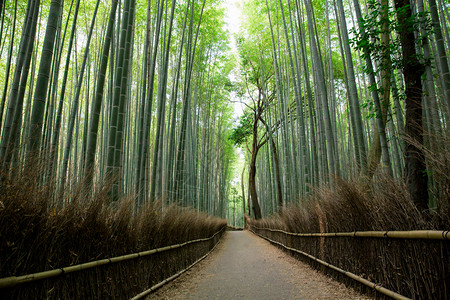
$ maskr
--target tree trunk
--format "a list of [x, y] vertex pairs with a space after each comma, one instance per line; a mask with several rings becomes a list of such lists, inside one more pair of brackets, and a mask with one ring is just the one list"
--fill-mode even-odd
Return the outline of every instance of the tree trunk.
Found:
[[430, 13], [433, 24], [433, 30], [435, 38], [438, 57], [435, 58], [436, 62], [439, 66], [443, 89], [444, 99], [446, 99], [443, 106], [443, 110], [450, 114], [450, 106], [449, 102], [450, 96], [450, 74], [447, 56], [445, 49], [444, 40], [440, 24], [439, 19], [436, 2], [435, 0], [428, 0]]
[[98, 130], [102, 105], [103, 95], [105, 83], [108, 60], [112, 38], [118, 1], [114, 0], [112, 3], [109, 19], [102, 52], [100, 67], [96, 82], [95, 95], [92, 104], [86, 152], [85, 169], [88, 177], [87, 181], [90, 185], [91, 183], [93, 175], [93, 170], [97, 141]]
[[4, 88], [1, 100], [0, 117], [0, 130], [2, 129], [4, 108], [5, 107], [8, 88], [8, 84], [9, 80], [11, 65], [14, 42], [15, 31], [17, 15], [17, 0], [15, 2], [14, 13], [13, 22], [11, 32], [9, 49], [8, 54], [8, 58], [6, 63], [5, 82]]
[[413, 202], [420, 211], [426, 211], [428, 208], [428, 195], [427, 184], [428, 180], [426, 172], [425, 156], [422, 148], [423, 144], [422, 105], [422, 86], [421, 77], [424, 72], [425, 68], [418, 60], [415, 51], [415, 38], [410, 19], [412, 18], [409, 0], [396, 0], [395, 5], [397, 12], [397, 18], [400, 25], [399, 30], [399, 35], [401, 39], [403, 62], [403, 73], [405, 80], [406, 109], [405, 116], [405, 133], [406, 137], [405, 162], [405, 174], [407, 187]]
[[[16, 64], [12, 84], [10, 88], [10, 92], [4, 124], [0, 125], [2, 129], [2, 134], [0, 148], [0, 159], [1, 163], [5, 163], [8, 148], [15, 145], [14, 139], [16, 136], [11, 133], [14, 120], [18, 106], [22, 107], [23, 98], [19, 97], [20, 91], [20, 85], [25, 81], [26, 85], [29, 63], [27, 67], [27, 62], [31, 60], [32, 53], [32, 49], [34, 45], [34, 32], [36, 31], [36, 27], [40, 2], [36, 1], [30, 1], [28, 4], [19, 48], [19, 52], [16, 59]], [[6, 97], [7, 83], [9, 82], [5, 81], [5, 88], [4, 97]], [[17, 113], [21, 114], [22, 110]], [[3, 168], [7, 169], [8, 165]], [[23, 76], [25, 72], [27, 76]]]
[[[383, 155], [383, 167], [392, 177], [392, 171], [388, 149], [386, 135], [386, 128], [385, 128], [389, 103], [391, 74], [390, 69], [390, 55], [387, 46], [389, 45], [388, 18], [387, 20], [388, 5], [387, 1], [383, 0], [382, 5], [381, 17], [387, 21], [383, 23], [381, 35], [381, 40], [384, 46], [383, 61], [381, 65], [381, 70], [382, 100], [379, 99], [378, 93], [374, 88], [372, 91], [372, 96], [376, 111], [376, 118], [377, 120], [373, 136], [373, 141], [369, 148], [368, 157], [368, 169], [366, 174], [361, 174], [369, 180], [371, 180], [379, 164], [381, 155]], [[375, 73], [368, 49], [364, 48], [366, 67], [368, 70], [369, 84], [376, 87]], [[362, 21], [362, 16], [358, 0], [353, 0], [357, 19]], [[359, 23], [359, 28], [363, 35], [366, 36], [365, 30], [361, 21]]]
[[271, 141], [274, 158], [275, 166], [275, 170], [277, 186], [277, 192], [278, 208], [280, 212], [283, 206], [283, 200], [282, 195], [281, 180], [280, 171], [279, 160], [277, 151], [275, 143], [271, 137]]
[[262, 217], [261, 209], [257, 199], [256, 184], [255, 180], [256, 178], [256, 152], [255, 150], [252, 154], [251, 158], [249, 174], [249, 190], [250, 196], [252, 203], [252, 207], [254, 214], [256, 220], [261, 219]]
[[348, 93], [350, 112], [352, 124], [355, 146], [355, 151], [361, 172], [365, 173], [367, 169], [367, 159], [363, 126], [356, 84], [356, 79], [349, 41], [349, 36], [345, 16], [344, 9], [342, 1], [336, 1], [339, 13], [341, 34], [343, 41], [343, 47], [345, 58], [346, 68], [348, 75], [348, 82], [346, 86]]
[[308, 25], [312, 60], [312, 64], [314, 72], [314, 82], [317, 86], [316, 95], [320, 105], [317, 107], [320, 112], [319, 126], [321, 126], [321, 130], [319, 132], [319, 136], [325, 141], [322, 143], [323, 149], [322, 156], [323, 162], [322, 174], [331, 180], [333, 174], [336, 174], [335, 166], [335, 156], [333, 130], [332, 128], [325, 82], [325, 74], [322, 63], [320, 47], [318, 40], [317, 33], [315, 30], [315, 25], [312, 1], [310, 0], [304, 0]]
[[[15, 71], [15, 80], [17, 75], [19, 80], [19, 84], [14, 92], [11, 89], [11, 93], [3, 133], [5, 139], [2, 139], [2, 155], [3, 168], [6, 170], [16, 168], [11, 163], [19, 159], [17, 155], [17, 151], [20, 145], [20, 141], [23, 113], [23, 103], [27, 86], [34, 45], [38, 19], [39, 5], [39, 1], [36, 1], [33, 11], [29, 26], [31, 31], [24, 37], [27, 43], [26, 48], [24, 51], [24, 61], [19, 61], [21, 70], [17, 70], [18, 66]], [[32, 91], [32, 84], [29, 90]]]
[[[64, 152], [61, 176], [61, 190], [63, 190], [67, 174], [68, 165], [69, 157], [71, 150], [72, 145], [73, 129], [75, 124], [76, 114], [78, 109], [80, 94], [88, 57], [90, 44], [91, 39], [94, 28], [96, 16], [100, 2], [99, 0], [98, 0], [92, 17], [90, 29], [85, 47], [85, 51], [81, 68], [79, 75], [75, 96], [72, 103], [73, 106], [69, 121], [66, 146]], [[75, 140], [75, 143], [78, 143], [78, 140]]]
[[55, 45], [55, 40], [58, 24], [62, 10], [62, 0], [54, 0], [51, 2], [46, 31], [44, 39], [40, 64], [33, 102], [33, 106], [31, 120], [31, 124], [29, 134], [29, 141], [28, 158], [30, 159], [35, 152], [40, 149], [40, 144], [42, 132], [42, 123], [44, 115], [49, 78], [52, 61], [54, 45]]
[[[245, 166], [244, 166], [241, 176], [241, 188], [242, 192], [243, 206], [243, 217], [245, 214], [246, 208], [245, 193], [244, 184], [244, 180]], [[245, 224], [245, 216], [244, 218], [244, 226]]]

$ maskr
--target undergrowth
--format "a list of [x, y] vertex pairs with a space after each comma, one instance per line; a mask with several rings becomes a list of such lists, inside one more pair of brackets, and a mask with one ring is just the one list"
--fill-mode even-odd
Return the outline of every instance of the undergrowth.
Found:
[[[300, 250], [345, 270], [413, 299], [447, 299], [450, 294], [448, 281], [450, 276], [449, 241], [406, 239], [357, 238], [349, 237], [296, 237], [277, 232], [271, 232], [254, 228], [255, 232], [292, 248]], [[283, 209], [281, 213], [262, 220], [251, 220], [249, 224], [262, 228], [280, 229], [288, 232], [303, 233], [370, 231], [410, 230], [435, 229], [450, 230], [448, 215], [435, 212], [432, 220], [423, 216], [417, 209], [405, 193], [405, 187], [391, 179], [380, 179], [371, 191], [364, 191], [356, 184], [348, 181], [338, 180], [334, 190], [325, 187], [317, 190], [311, 198], [299, 205], [292, 205]], [[298, 258], [358, 289], [368, 291], [363, 286], [347, 277], [298, 254], [292, 253]]]
[[[108, 184], [101, 188], [93, 195], [85, 192], [82, 187], [75, 188], [64, 206], [49, 200], [53, 198], [55, 189], [49, 186], [43, 188], [38, 183], [35, 174], [28, 172], [11, 181], [3, 180], [1, 184], [0, 203], [0, 277], [18, 276], [152, 249], [200, 238], [210, 237], [226, 225], [224, 220], [209, 217], [198, 212], [173, 205], [163, 206], [161, 202], [154, 202], [145, 206], [137, 213], [133, 213], [133, 198], [125, 199], [112, 206], [108, 201]], [[209, 251], [217, 241], [218, 236], [212, 240], [172, 250], [147, 257], [74, 273], [0, 290], [0, 299], [104, 299], [113, 298], [124, 299], [135, 295], [181, 270]]]

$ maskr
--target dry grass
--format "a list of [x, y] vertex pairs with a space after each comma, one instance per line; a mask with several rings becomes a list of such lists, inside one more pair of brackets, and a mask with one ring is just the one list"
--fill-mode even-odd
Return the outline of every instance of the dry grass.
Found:
[[[251, 224], [260, 227], [274, 228], [297, 233], [326, 232], [343, 232], [381, 230], [450, 230], [449, 206], [450, 174], [448, 162], [450, 148], [441, 146], [440, 155], [434, 155], [430, 152], [426, 152], [429, 165], [434, 173], [434, 186], [440, 188], [433, 195], [438, 207], [430, 212], [431, 217], [422, 215], [413, 204], [403, 183], [379, 174], [370, 188], [364, 190], [355, 181], [345, 181], [337, 179], [333, 189], [326, 187], [318, 188], [310, 198], [300, 201], [299, 205], [287, 207], [281, 213], [259, 221], [250, 220]], [[349, 271], [408, 297], [416, 299], [448, 299], [450, 295], [450, 263], [449, 255], [450, 245], [449, 241], [381, 239], [291, 237], [280, 233], [256, 230], [258, 233], [291, 247], [301, 250], [343, 269]], [[318, 268], [359, 289], [366, 290], [361, 285], [347, 277], [325, 268], [311, 260], [298, 256], [299, 259], [307, 262]]]
[[[61, 208], [52, 203], [55, 189], [50, 186], [41, 189], [36, 182], [35, 172], [22, 173], [13, 181], [3, 180], [0, 187], [0, 277], [17, 276], [151, 249], [199, 238], [209, 237], [226, 225], [224, 220], [212, 218], [194, 211], [173, 206], [163, 207], [161, 201], [150, 204], [134, 215], [132, 199], [123, 199], [115, 209], [108, 202], [108, 184], [93, 195], [85, 193], [82, 183], [71, 190], [70, 203]], [[129, 298], [179, 271], [207, 252], [216, 240], [196, 244], [148, 257], [70, 274], [55, 278], [18, 286], [14, 288], [0, 290], [0, 299], [38, 299], [42, 298], [63, 299], [82, 299]]]

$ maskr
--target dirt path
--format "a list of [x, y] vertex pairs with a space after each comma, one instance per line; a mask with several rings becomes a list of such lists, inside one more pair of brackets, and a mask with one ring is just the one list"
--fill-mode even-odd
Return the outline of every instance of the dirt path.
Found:
[[372, 299], [348, 289], [343, 285], [321, 274], [283, 252], [266, 241], [246, 231], [231, 231], [226, 234], [221, 243], [213, 253], [202, 262], [173, 282], [151, 295], [148, 299]]

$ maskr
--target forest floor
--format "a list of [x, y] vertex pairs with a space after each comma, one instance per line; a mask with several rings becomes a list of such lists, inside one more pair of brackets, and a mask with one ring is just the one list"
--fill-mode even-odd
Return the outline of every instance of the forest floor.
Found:
[[318, 272], [307, 265], [297, 260], [271, 244], [247, 231], [230, 231], [223, 237], [222, 241], [212, 253], [206, 259], [172, 282], [150, 295], [147, 299], [374, 299], [366, 295], [362, 295], [340, 283]]

